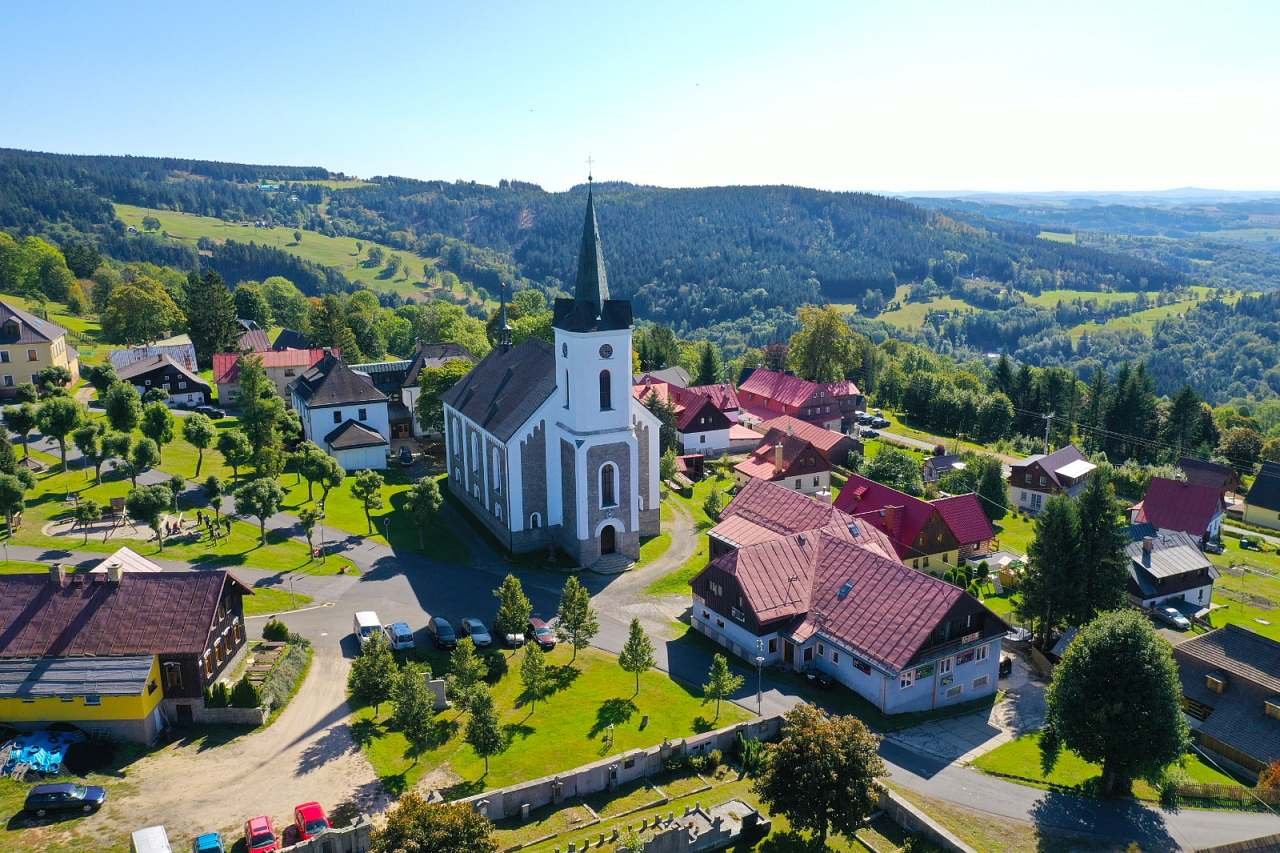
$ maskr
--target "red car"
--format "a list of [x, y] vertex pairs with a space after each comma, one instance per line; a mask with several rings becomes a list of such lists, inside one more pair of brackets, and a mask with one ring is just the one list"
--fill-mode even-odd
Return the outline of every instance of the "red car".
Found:
[[276, 853], [280, 848], [270, 818], [266, 816], [257, 816], [246, 821], [244, 830], [245, 842], [247, 853]]
[[529, 621], [529, 636], [545, 651], [549, 651], [555, 648], [557, 644], [557, 636], [554, 630], [543, 620], [537, 617], [532, 617]]
[[318, 802], [309, 802], [294, 807], [294, 821], [299, 837], [298, 841], [306, 841], [325, 832], [330, 829], [331, 825], [323, 808]]

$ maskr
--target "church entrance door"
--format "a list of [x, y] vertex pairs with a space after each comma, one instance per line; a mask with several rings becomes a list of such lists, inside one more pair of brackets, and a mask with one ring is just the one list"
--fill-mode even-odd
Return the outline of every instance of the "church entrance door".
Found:
[[616, 534], [614, 525], [607, 525], [601, 530], [600, 542], [601, 554], [605, 555], [616, 553]]

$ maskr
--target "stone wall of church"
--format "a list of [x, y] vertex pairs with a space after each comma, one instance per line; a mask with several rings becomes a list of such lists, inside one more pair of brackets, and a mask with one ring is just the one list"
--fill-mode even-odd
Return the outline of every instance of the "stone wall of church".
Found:
[[504, 530], [511, 528], [510, 522], [507, 478], [505, 469], [507, 464], [505, 450], [500, 444], [491, 439], [486, 439], [484, 464], [487, 472], [486, 510], [496, 519]]
[[576, 553], [577, 531], [576, 474], [575, 449], [572, 443], [562, 438], [560, 442], [560, 463], [561, 467], [563, 528], [562, 540], [571, 556]]
[[520, 526], [528, 530], [532, 527], [532, 518], [536, 512], [539, 522], [538, 527], [543, 528], [548, 527], [547, 462], [546, 420], [538, 422], [528, 439], [520, 443], [521, 465], [522, 512], [524, 516]]
[[637, 421], [634, 429], [638, 443], [638, 475], [640, 502], [639, 524], [639, 534], [642, 538], [660, 534], [660, 505], [655, 501], [653, 507], [649, 505], [648, 496], [652, 487], [650, 472], [652, 457], [657, 451], [656, 439], [651, 433], [651, 428], [643, 422]]
[[[639, 530], [631, 528], [630, 519], [637, 486], [630, 463], [630, 445], [625, 441], [589, 447], [586, 452], [585, 475], [587, 494], [587, 538], [578, 544], [579, 559], [583, 566], [591, 565], [601, 554], [600, 538], [596, 533], [606, 521], [615, 528], [616, 552], [636, 559], [639, 555]], [[601, 469], [608, 463], [612, 463], [616, 470], [614, 489], [615, 504], [607, 507], [601, 505]]]

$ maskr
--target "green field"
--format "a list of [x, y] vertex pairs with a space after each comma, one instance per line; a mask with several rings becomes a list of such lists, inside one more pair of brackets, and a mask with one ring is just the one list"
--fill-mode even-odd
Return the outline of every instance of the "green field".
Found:
[[[120, 220], [141, 230], [143, 217], [154, 216], [161, 222], [161, 230], [173, 239], [193, 244], [203, 236], [217, 241], [232, 240], [243, 242], [254, 242], [283, 250], [320, 265], [336, 269], [350, 279], [376, 291], [395, 292], [407, 298], [421, 299], [441, 292], [423, 286], [423, 266], [427, 263], [435, 264], [436, 259], [424, 259], [404, 250], [362, 239], [364, 255], [357, 252], [355, 237], [330, 237], [315, 231], [303, 230], [302, 242], [294, 242], [293, 227], [258, 228], [251, 223], [230, 223], [218, 218], [118, 204], [114, 208]], [[375, 245], [380, 247], [386, 255], [399, 254], [407, 267], [394, 278], [386, 277], [385, 270], [365, 265], [365, 254]]]
[[971, 311], [976, 309], [964, 300], [949, 296], [942, 296], [923, 302], [908, 303], [899, 308], [882, 313], [877, 318], [896, 327], [908, 330], [920, 329], [927, 315], [940, 311]]
[[707, 565], [709, 558], [709, 541], [704, 532], [714, 526], [714, 522], [705, 512], [703, 505], [713, 486], [721, 490], [727, 504], [731, 497], [726, 493], [733, 484], [732, 478], [719, 478], [709, 476], [695, 484], [690, 499], [674, 493], [667, 494], [666, 500], [680, 502], [693, 518], [697, 531], [698, 545], [694, 552], [677, 570], [657, 579], [645, 591], [650, 595], [688, 595], [690, 582]]
[[1074, 244], [1078, 241], [1075, 232], [1040, 231], [1038, 235], [1040, 239], [1056, 242]]
[[1043, 290], [1040, 294], [1021, 293], [1028, 304], [1049, 308], [1053, 308], [1060, 302], [1070, 302], [1077, 299], [1094, 301], [1101, 305], [1110, 305], [1117, 302], [1125, 302], [1134, 300], [1137, 294], [1129, 292], [1104, 291], [1106, 292], [1070, 289]]
[[1183, 314], [1203, 300], [1193, 298], [1150, 308], [1127, 315], [1111, 318], [1101, 324], [1095, 323], [1080, 324], [1072, 328], [1069, 334], [1074, 339], [1080, 339], [1086, 332], [1093, 333], [1101, 329], [1118, 330], [1135, 330], [1150, 334], [1157, 322]]

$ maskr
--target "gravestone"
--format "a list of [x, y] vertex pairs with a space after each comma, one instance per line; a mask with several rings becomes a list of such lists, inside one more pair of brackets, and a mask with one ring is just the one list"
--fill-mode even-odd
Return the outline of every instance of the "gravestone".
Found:
[[434, 696], [433, 710], [438, 712], [447, 709], [449, 705], [446, 694], [446, 683], [444, 679], [436, 678], [427, 680], [427, 686]]

